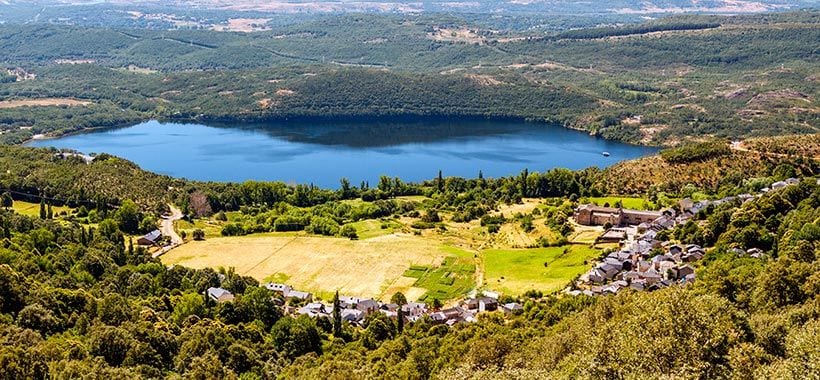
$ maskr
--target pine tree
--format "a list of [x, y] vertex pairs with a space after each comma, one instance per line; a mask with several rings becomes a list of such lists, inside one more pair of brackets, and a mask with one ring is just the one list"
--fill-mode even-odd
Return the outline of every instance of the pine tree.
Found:
[[49, 202], [47, 205], [47, 219], [53, 219], [53, 211], [52, 206]]
[[46, 209], [45, 202], [44, 198], [41, 198], [40, 203], [40, 208], [39, 215], [40, 219], [45, 220], [47, 217], [47, 213]]
[[437, 182], [437, 186], [438, 192], [443, 192], [444, 190], [444, 184], [443, 175], [441, 170], [439, 170], [438, 173]]
[[404, 317], [403, 306], [407, 304], [407, 300], [403, 293], [397, 291], [391, 298], [391, 302], [398, 305], [397, 320], [397, 329], [400, 334], [403, 330], [404, 324]]
[[333, 300], [333, 308], [332, 312], [333, 324], [333, 335], [337, 337], [341, 337], [342, 333], [342, 322], [339, 295], [338, 290], [335, 293]]

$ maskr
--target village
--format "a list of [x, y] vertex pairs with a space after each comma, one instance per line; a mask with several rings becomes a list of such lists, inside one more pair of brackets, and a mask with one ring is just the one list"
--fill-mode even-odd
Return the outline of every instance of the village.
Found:
[[[395, 319], [401, 317], [407, 322], [412, 323], [428, 316], [431, 324], [445, 324], [450, 326], [463, 322], [474, 322], [478, 313], [502, 311], [506, 314], [519, 314], [523, 312], [523, 306], [516, 302], [500, 303], [498, 293], [487, 291], [483, 291], [480, 296], [468, 298], [455, 306], [444, 308], [431, 306], [421, 302], [408, 302], [402, 305], [394, 303], [385, 303], [369, 298], [363, 298], [343, 295], [338, 297], [339, 312], [342, 320], [359, 327], [369, 315], [381, 313], [390, 318]], [[306, 315], [312, 318], [332, 318], [334, 307], [334, 303], [326, 303], [319, 300], [314, 300], [312, 293], [295, 290], [287, 285], [279, 283], [266, 283], [264, 287], [281, 297], [274, 297], [274, 301], [282, 308], [285, 314], [295, 316]], [[217, 303], [234, 301], [235, 297], [231, 292], [223, 288], [211, 287], [205, 292], [209, 299]]]
[[[688, 198], [680, 200], [677, 208], [668, 208], [657, 211], [633, 210], [620, 207], [604, 207], [588, 204], [579, 206], [573, 216], [577, 224], [588, 226], [605, 226], [604, 232], [595, 243], [617, 244], [619, 248], [610, 252], [562, 293], [572, 296], [584, 295], [589, 296], [614, 295], [624, 290], [639, 291], [652, 291], [675, 285], [692, 284], [696, 278], [694, 263], [703, 259], [706, 254], [705, 248], [694, 244], [682, 245], [660, 237], [662, 231], [669, 231], [686, 223], [708, 207], [736, 201], [745, 203], [764, 193], [799, 184], [800, 179], [790, 178], [772, 184], [756, 195], [744, 194], [713, 200], [694, 201]], [[452, 325], [464, 322], [475, 322], [479, 313], [502, 312], [506, 315], [517, 315], [524, 311], [523, 305], [508, 297], [502, 298], [510, 302], [502, 303], [499, 292], [484, 290], [446, 307], [411, 301], [403, 304], [387, 303], [370, 298], [342, 295], [337, 298], [341, 319], [355, 326], [361, 326], [367, 317], [379, 312], [390, 318], [404, 318], [405, 322], [412, 323], [426, 317], [434, 324]], [[276, 295], [273, 299], [285, 314], [295, 316], [306, 315], [312, 318], [333, 318], [334, 304], [315, 299], [312, 293], [298, 290], [286, 284], [270, 282], [262, 285]], [[230, 291], [219, 287], [210, 287], [204, 294], [215, 303], [231, 302], [236, 298]], [[162, 240], [163, 234], [157, 230], [137, 239], [139, 245], [155, 245]], [[765, 257], [762, 249], [756, 247], [732, 248], [736, 254], [759, 258]]]
[[[619, 248], [606, 256], [589, 271], [581, 276], [566, 293], [572, 295], [586, 295], [591, 296], [615, 294], [624, 289], [639, 291], [651, 291], [675, 285], [686, 285], [694, 282], [696, 278], [695, 269], [692, 264], [704, 258], [706, 252], [704, 248], [694, 244], [683, 245], [659, 238], [661, 231], [672, 231], [675, 227], [686, 223], [707, 207], [735, 201], [746, 203], [757, 196], [747, 193], [715, 200], [694, 201], [685, 197], [679, 203], [679, 213], [671, 207], [660, 211], [642, 211], [584, 205], [577, 209], [575, 215], [576, 222], [583, 225], [604, 225], [611, 226], [604, 234], [599, 237], [598, 242], [618, 244]], [[801, 183], [798, 178], [789, 178], [762, 189], [758, 195]], [[755, 258], [762, 258], [765, 252], [757, 247], [732, 248], [734, 253]]]

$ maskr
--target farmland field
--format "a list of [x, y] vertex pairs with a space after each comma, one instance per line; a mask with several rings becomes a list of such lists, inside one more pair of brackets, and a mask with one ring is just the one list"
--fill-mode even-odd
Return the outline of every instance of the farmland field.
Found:
[[[166, 254], [162, 259], [165, 264], [178, 264], [196, 268], [233, 266], [237, 273], [250, 276], [260, 281], [284, 281], [298, 289], [313, 292], [325, 298], [337, 289], [344, 294], [388, 299], [396, 291], [403, 291], [410, 300], [423, 297], [429, 290], [450, 296], [470, 289], [474, 283], [471, 276], [462, 275], [450, 284], [435, 283], [434, 287], [414, 277], [404, 277], [405, 272], [413, 266], [429, 268], [432, 274], [427, 277], [443, 276], [436, 269], [455, 262], [456, 256], [452, 250], [434, 240], [403, 234], [391, 234], [364, 240], [353, 241], [346, 239], [296, 235], [267, 234], [241, 237], [222, 237], [190, 242]], [[470, 263], [459, 262], [461, 270]], [[441, 289], [451, 285], [459, 289]]]
[[588, 198], [589, 202], [593, 203], [599, 206], [603, 206], [607, 204], [613, 207], [619, 200], [623, 207], [628, 209], [643, 210], [651, 209], [654, 205], [650, 202], [642, 198], [632, 197], [592, 197]]
[[567, 245], [569, 246], [531, 249], [488, 250], [483, 252], [485, 271], [486, 284], [488, 288], [496, 289], [508, 294], [520, 294], [532, 289], [543, 291], [552, 291], [559, 290], [569, 283], [571, 279], [589, 269], [588, 262], [597, 257], [601, 251], [580, 245]]
[[[33, 203], [17, 200], [15, 200], [12, 207], [14, 211], [20, 214], [35, 217], [39, 217], [40, 213], [40, 203]], [[62, 212], [71, 213], [71, 208], [64, 206], [52, 206], [52, 211], [54, 215], [58, 215]]]

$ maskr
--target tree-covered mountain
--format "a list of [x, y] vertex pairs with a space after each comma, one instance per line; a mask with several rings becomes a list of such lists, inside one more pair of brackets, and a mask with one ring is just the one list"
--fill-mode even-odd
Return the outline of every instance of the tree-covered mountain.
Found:
[[[817, 132], [819, 110], [817, 69], [818, 12], [803, 12], [738, 16], [677, 16], [633, 25], [579, 29], [521, 29], [516, 21], [453, 15], [337, 15], [272, 26], [269, 30], [250, 33], [232, 33], [198, 29], [152, 30], [37, 24], [0, 26], [0, 47], [8, 73], [21, 71], [17, 80], [0, 82], [0, 126], [2, 142], [18, 143], [38, 134], [57, 135], [86, 128], [119, 126], [153, 118], [173, 120], [256, 121], [308, 118], [460, 117], [509, 118], [555, 122], [601, 136], [636, 143], [673, 145], [684, 139], [703, 136], [738, 137]], [[22, 107], [28, 100], [46, 98], [86, 102], [80, 107]]]

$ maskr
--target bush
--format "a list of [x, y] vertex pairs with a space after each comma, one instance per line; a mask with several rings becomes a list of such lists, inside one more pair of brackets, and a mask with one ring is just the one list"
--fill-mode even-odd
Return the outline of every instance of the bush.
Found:
[[340, 228], [339, 233], [340, 236], [350, 238], [348, 239], [354, 240], [358, 239], [358, 235], [356, 230], [353, 226], [349, 225], [345, 225]]
[[338, 234], [340, 228], [338, 223], [334, 220], [330, 218], [324, 217], [313, 217], [310, 224], [304, 229], [310, 233], [328, 236], [334, 236]]
[[201, 229], [195, 229], [192, 233], [192, 238], [195, 240], [200, 241], [205, 239], [205, 234], [203, 230]]
[[428, 210], [421, 218], [422, 222], [429, 223], [437, 223], [441, 221], [441, 219], [436, 210]]

